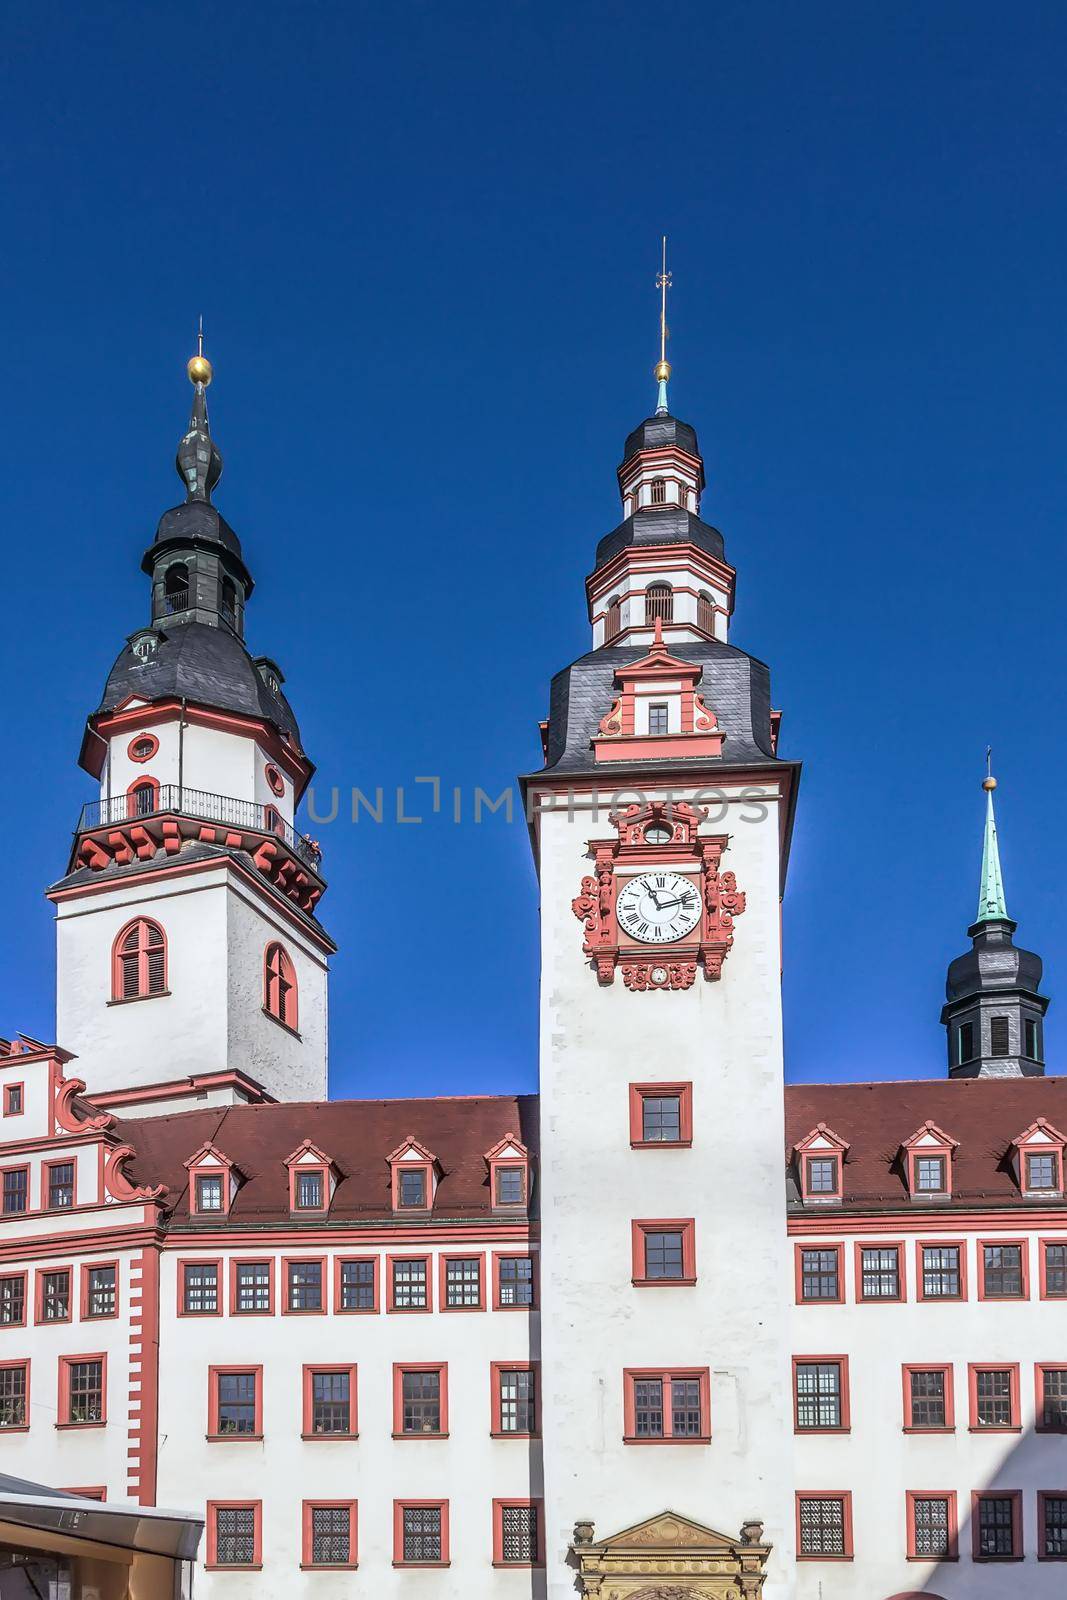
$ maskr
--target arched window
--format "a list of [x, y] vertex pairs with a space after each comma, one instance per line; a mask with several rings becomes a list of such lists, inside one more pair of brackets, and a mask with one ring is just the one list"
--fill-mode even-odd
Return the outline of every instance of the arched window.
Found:
[[288, 1027], [295, 1030], [297, 1026], [298, 1012], [298, 1000], [296, 974], [293, 963], [280, 943], [271, 943], [265, 951], [265, 1008], [267, 1012]]
[[129, 817], [141, 817], [151, 815], [158, 809], [160, 786], [156, 779], [144, 777], [131, 784], [127, 792], [127, 809]]
[[237, 622], [237, 609], [238, 599], [236, 586], [232, 579], [224, 576], [221, 586], [220, 612], [223, 620], [227, 622], [230, 626], [236, 628]]
[[650, 485], [650, 503], [653, 505], [662, 505], [666, 503], [666, 484], [664, 479], [653, 479]]
[[673, 591], [668, 583], [653, 583], [648, 586], [645, 596], [645, 622], [651, 623], [658, 619], [669, 623], [673, 617]]
[[609, 600], [606, 613], [605, 626], [605, 642], [610, 642], [617, 637], [621, 630], [621, 601], [619, 596], [615, 595]]
[[714, 602], [712, 596], [702, 591], [698, 594], [697, 613], [697, 624], [699, 629], [710, 635], [714, 635], [714, 619], [715, 615]]
[[165, 609], [169, 615], [188, 609], [190, 598], [189, 573], [188, 568], [184, 563], [178, 563], [168, 567], [164, 581], [164, 589]]
[[113, 999], [125, 1000], [163, 994], [167, 989], [166, 942], [162, 928], [154, 921], [142, 918], [131, 923], [120, 932], [113, 947]]

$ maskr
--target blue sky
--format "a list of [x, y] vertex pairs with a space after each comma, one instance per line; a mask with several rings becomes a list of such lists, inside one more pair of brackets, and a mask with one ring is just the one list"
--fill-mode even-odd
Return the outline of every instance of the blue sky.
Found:
[[[984, 745], [995, 745], [1006, 888], [1021, 940], [1042, 953], [1053, 997], [1066, 981], [1063, 690], [1067, 12], [1055, 4], [924, 3], [510, 4], [66, 4], [10, 11], [0, 72], [0, 169], [4, 192], [4, 684], [6, 884], [1, 1029], [52, 1035], [53, 930], [42, 888], [64, 871], [73, 820], [91, 785], [75, 765], [81, 729], [126, 634], [148, 616], [139, 558], [161, 512], [181, 496], [170, 461], [189, 406], [183, 367], [201, 312], [216, 370], [211, 419], [227, 464], [216, 501], [240, 534], [258, 585], [248, 619], [251, 646], [280, 660], [322, 786], [410, 788], [417, 774], [494, 794], [535, 763], [550, 674], [588, 648], [582, 584], [598, 537], [619, 520], [613, 475], [625, 433], [651, 408], [658, 234], [672, 236], [674, 410], [698, 427], [710, 482], [704, 505], [740, 575], [732, 641], [770, 662], [786, 754], [806, 762], [785, 915], [787, 1070], [794, 1079], [941, 1075], [945, 1051], [938, 1019], [945, 965], [962, 947], [978, 889]], [[524, 829], [498, 818], [456, 827], [448, 810], [419, 824], [320, 827], [331, 886], [321, 914], [340, 944], [332, 991], [334, 1092], [443, 1093], [534, 1087], [536, 1071], [537, 889]], [[1054, 1004], [1046, 1036], [1057, 1067], [1066, 1038]]]

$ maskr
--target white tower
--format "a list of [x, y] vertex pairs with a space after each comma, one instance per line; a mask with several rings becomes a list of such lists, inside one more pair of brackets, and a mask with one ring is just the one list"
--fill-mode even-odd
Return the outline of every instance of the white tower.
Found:
[[131, 1112], [263, 1096], [299, 1100], [325, 1097], [327, 1082], [327, 959], [335, 948], [316, 918], [324, 884], [318, 847], [294, 828], [295, 811], [313, 771], [274, 661], [251, 657], [244, 643], [245, 606], [254, 586], [236, 535], [210, 501], [223, 464], [210, 432], [205, 392], [213, 374], [201, 350], [188, 364], [194, 391], [192, 415], [175, 463], [186, 487], [186, 502], [165, 513], [142, 565], [152, 579], [151, 623], [130, 636], [109, 675], [101, 704], [88, 721], [79, 763], [99, 781], [99, 797], [82, 809], [67, 875], [47, 892], [58, 910], [57, 1036], [78, 1058], [77, 1070], [99, 1100]]
[[[555, 677], [544, 735], [545, 767], [524, 779], [540, 876], [542, 919], [540, 1095], [542, 1270], [554, 1304], [543, 1333], [545, 1527], [549, 1594], [571, 1596], [574, 1568], [605, 1573], [656, 1573], [698, 1570], [667, 1559], [673, 1553], [695, 1558], [704, 1534], [659, 1513], [669, 1510], [737, 1541], [738, 1595], [792, 1595], [794, 1532], [788, 1318], [792, 1292], [786, 1237], [779, 911], [799, 768], [776, 757], [777, 727], [766, 666], [724, 641], [734, 582], [717, 532], [698, 519], [694, 502], [704, 475], [694, 431], [666, 409], [667, 363], [660, 352], [660, 409], [629, 436], [620, 475], [626, 518], [601, 544], [588, 586], [595, 649]], [[637, 1564], [595, 1542], [619, 1531], [668, 1564]], [[621, 597], [615, 644], [604, 644], [608, 591]], [[666, 482], [665, 500], [645, 491], [645, 479]], [[713, 614], [699, 612], [703, 587], [713, 595]]]

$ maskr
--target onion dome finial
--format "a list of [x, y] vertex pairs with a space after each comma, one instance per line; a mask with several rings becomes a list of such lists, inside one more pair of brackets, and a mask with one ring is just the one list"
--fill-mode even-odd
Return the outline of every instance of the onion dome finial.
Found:
[[206, 389], [213, 377], [213, 369], [203, 350], [203, 318], [199, 325], [197, 353], [187, 362], [187, 374], [195, 389], [188, 430], [180, 441], [176, 458], [176, 469], [186, 487], [186, 501], [210, 502], [211, 492], [220, 478], [223, 464], [221, 455], [211, 436], [206, 399]]

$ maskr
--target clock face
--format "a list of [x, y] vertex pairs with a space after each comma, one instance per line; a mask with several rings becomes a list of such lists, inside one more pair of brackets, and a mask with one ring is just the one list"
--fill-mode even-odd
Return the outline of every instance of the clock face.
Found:
[[698, 888], [691, 879], [669, 871], [656, 871], [630, 879], [619, 892], [616, 904], [616, 913], [620, 929], [642, 943], [665, 944], [684, 938], [696, 927], [701, 915], [701, 902]]

